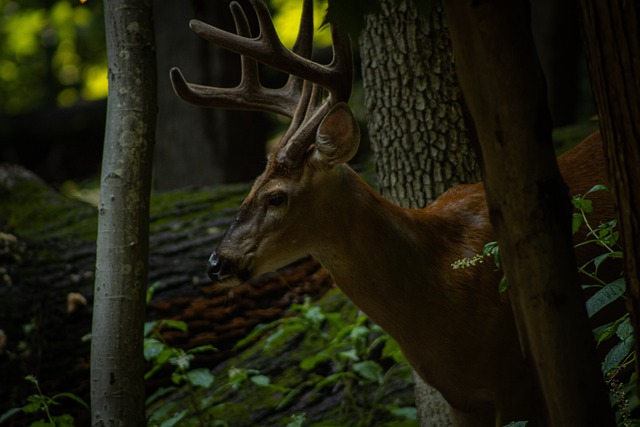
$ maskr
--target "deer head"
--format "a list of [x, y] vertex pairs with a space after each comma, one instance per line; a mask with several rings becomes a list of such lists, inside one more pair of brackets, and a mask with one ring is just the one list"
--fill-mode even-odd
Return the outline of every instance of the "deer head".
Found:
[[[212, 279], [226, 286], [234, 286], [262, 273], [274, 270], [309, 254], [320, 236], [319, 218], [336, 197], [329, 197], [338, 187], [344, 164], [356, 153], [359, 142], [359, 129], [346, 103], [350, 95], [353, 72], [353, 64], [349, 38], [332, 24], [333, 60], [327, 66], [312, 61], [313, 15], [312, 0], [304, 1], [299, 33], [293, 50], [285, 49], [277, 35], [264, 0], [251, 0], [258, 20], [260, 34], [252, 39], [246, 15], [238, 3], [232, 1], [230, 8], [235, 22], [237, 35], [195, 20], [191, 21], [190, 28], [204, 39], [241, 55], [242, 80], [235, 88], [217, 88], [188, 83], [176, 67], [170, 73], [175, 92], [184, 100], [199, 106], [274, 112], [291, 118], [291, 124], [268, 159], [266, 170], [255, 182], [236, 218], [209, 259], [208, 273]], [[260, 83], [257, 61], [289, 74], [288, 82], [279, 89], [266, 88]]]

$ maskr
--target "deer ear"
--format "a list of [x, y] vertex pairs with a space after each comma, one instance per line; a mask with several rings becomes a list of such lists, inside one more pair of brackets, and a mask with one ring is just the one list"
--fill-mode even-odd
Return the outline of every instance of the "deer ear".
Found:
[[314, 159], [323, 163], [330, 168], [338, 164], [347, 162], [354, 156], [358, 149], [360, 138], [360, 133], [358, 125], [350, 109], [346, 103], [341, 102], [332, 107], [320, 124], [317, 131], [313, 156]]

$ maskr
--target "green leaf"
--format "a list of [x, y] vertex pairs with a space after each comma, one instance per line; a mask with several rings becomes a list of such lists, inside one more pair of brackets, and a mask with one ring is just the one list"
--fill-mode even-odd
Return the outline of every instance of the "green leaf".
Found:
[[172, 393], [179, 389], [175, 388], [177, 387], [169, 386], [171, 387], [161, 387], [159, 388], [149, 396], [145, 399], [145, 407], [147, 407], [160, 398], [164, 396]]
[[179, 330], [183, 332], [187, 332], [188, 330], [188, 326], [186, 322], [182, 321], [169, 319], [164, 319], [166, 320], [162, 320], [163, 327], [165, 327]]
[[296, 414], [291, 417], [291, 421], [284, 427], [303, 427], [306, 420], [306, 415], [307, 414], [304, 413], [300, 414]]
[[268, 331], [273, 329], [282, 324], [285, 319], [277, 319], [276, 321], [265, 324], [261, 324], [255, 327], [246, 337], [241, 340], [237, 342], [233, 349], [234, 351], [239, 349], [251, 343], [256, 339]]
[[159, 365], [162, 365], [166, 363], [173, 357], [176, 355], [176, 349], [168, 347], [165, 347], [155, 358], [155, 363]]
[[589, 214], [593, 212], [593, 205], [592, 201], [581, 196], [574, 196], [572, 199], [572, 203], [574, 207], [580, 211], [584, 212]]
[[353, 341], [357, 341], [361, 340], [366, 339], [370, 332], [369, 328], [365, 326], [357, 326], [352, 329], [350, 333], [350, 337]]
[[184, 410], [174, 414], [172, 417], [164, 421], [160, 424], [160, 427], [171, 427], [176, 426], [184, 419], [188, 412], [188, 410]]
[[7, 411], [0, 416], [0, 424], [4, 423], [7, 419], [19, 412], [23, 412], [23, 408], [12, 408]]
[[266, 352], [277, 349], [290, 339], [294, 338], [298, 333], [302, 332], [306, 332], [308, 330], [307, 326], [302, 324], [299, 322], [291, 322], [282, 325], [272, 334], [266, 339], [263, 347]]
[[29, 403], [23, 407], [23, 411], [26, 413], [34, 413], [41, 409], [40, 408], [44, 407], [44, 400], [42, 396], [38, 395], [31, 395], [27, 397], [27, 402]]
[[620, 342], [615, 346], [611, 350], [607, 355], [602, 365], [602, 373], [607, 374], [612, 370], [616, 369], [632, 350], [634, 343], [633, 336]]
[[596, 328], [593, 330], [594, 336], [597, 341], [597, 345], [606, 340], [612, 337], [616, 334], [618, 327], [630, 316], [626, 313], [625, 315], [613, 322], [611, 322]]
[[341, 359], [355, 361], [359, 361], [360, 359], [357, 354], [355, 349], [352, 348], [352, 349], [345, 351], [339, 353], [338, 355]]
[[271, 382], [269, 377], [265, 375], [255, 375], [249, 378], [255, 384], [259, 386], [264, 387], [270, 385], [270, 381]]
[[324, 378], [320, 381], [316, 383], [314, 387], [314, 391], [319, 390], [329, 385], [337, 384], [343, 377], [353, 376], [353, 374], [349, 372], [339, 372], [328, 376]]
[[354, 363], [353, 368], [354, 371], [363, 377], [369, 380], [374, 381], [380, 384], [383, 380], [383, 370], [381, 366], [376, 362], [368, 360], [356, 363]]
[[508, 289], [508, 284], [507, 280], [506, 275], [503, 275], [500, 280], [499, 283], [499, 293], [503, 293], [507, 291]]
[[603, 308], [621, 297], [624, 293], [626, 288], [624, 278], [620, 278], [606, 285], [595, 294], [587, 301], [586, 306], [589, 317], [591, 317]]
[[75, 425], [75, 421], [73, 417], [69, 414], [64, 414], [62, 415], [53, 417], [54, 425], [56, 427], [74, 427]]
[[486, 243], [483, 248], [483, 253], [481, 254], [495, 257], [498, 256], [499, 252], [499, 246], [497, 241], [493, 241], [493, 242]]
[[634, 329], [632, 325], [631, 321], [629, 317], [627, 317], [618, 327], [616, 330], [616, 334], [621, 340], [625, 340], [629, 338], [633, 338], [633, 335]]
[[406, 361], [402, 352], [399, 346], [395, 340], [390, 337], [389, 336], [385, 343], [384, 347], [382, 351], [382, 356], [386, 358], [390, 358], [397, 363], [402, 363]]
[[150, 321], [144, 323], [144, 336], [147, 337], [154, 329], [157, 323], [156, 321]]
[[575, 234], [583, 223], [583, 216], [579, 213], [573, 213], [572, 218], [572, 234]]
[[157, 288], [159, 288], [162, 283], [161, 281], [157, 281], [147, 287], [146, 296], [146, 303], [148, 304], [151, 300]]
[[215, 347], [211, 345], [202, 345], [204, 346], [200, 346], [187, 350], [188, 355], [189, 354], [193, 354], [207, 352], [215, 352], [219, 350]]
[[322, 311], [321, 307], [317, 306], [314, 306], [309, 308], [305, 313], [304, 311], [303, 317], [309, 321], [312, 325], [318, 327], [325, 319], [325, 315]]
[[165, 350], [166, 346], [164, 343], [155, 338], [145, 338], [143, 346], [143, 353], [145, 360], [150, 361], [156, 358]]
[[182, 381], [186, 379], [186, 375], [182, 373], [178, 372], [173, 372], [170, 377], [171, 381], [176, 385], [180, 385], [182, 382]]
[[78, 396], [72, 393], [68, 392], [65, 392], [54, 395], [51, 399], [56, 400], [61, 397], [65, 397], [73, 400], [81, 405], [86, 408], [89, 408], [88, 404], [81, 398]]
[[331, 354], [328, 350], [324, 350], [302, 360], [299, 365], [301, 369], [306, 370], [311, 370], [315, 368], [319, 364], [326, 361], [331, 359]]
[[585, 193], [585, 196], [593, 192], [600, 191], [609, 191], [609, 189], [607, 186], [600, 184], [596, 184], [598, 185], [595, 185], [589, 190]]
[[414, 407], [410, 406], [408, 407], [404, 407], [392, 408], [390, 412], [395, 416], [397, 417], [404, 418], [411, 420], [417, 420], [417, 409]]
[[185, 375], [186, 380], [194, 386], [199, 387], [205, 388], [209, 388], [214, 382], [214, 377], [209, 369], [205, 368], [199, 368], [187, 372]]

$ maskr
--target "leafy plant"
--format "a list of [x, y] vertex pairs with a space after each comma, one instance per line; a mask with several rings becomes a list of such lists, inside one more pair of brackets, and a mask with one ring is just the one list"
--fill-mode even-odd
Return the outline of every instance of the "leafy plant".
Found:
[[[303, 304], [293, 304], [291, 310], [296, 316], [283, 318], [257, 328], [243, 340], [238, 343], [236, 347], [242, 347], [255, 340], [257, 336], [270, 332], [264, 343], [264, 350], [268, 352], [283, 348], [287, 342], [302, 334], [313, 342], [318, 351], [302, 359], [298, 365], [301, 370], [313, 372], [317, 371], [319, 375], [310, 375], [311, 380], [289, 390], [281, 400], [276, 409], [284, 408], [305, 389], [311, 387], [314, 394], [324, 389], [336, 390], [341, 389], [344, 393], [341, 409], [346, 418], [359, 420], [355, 425], [372, 425], [380, 411], [385, 411], [396, 418], [404, 420], [406, 425], [416, 425], [416, 410], [412, 407], [385, 406], [380, 403], [381, 396], [377, 392], [370, 396], [362, 391], [365, 386], [377, 386], [378, 392], [393, 374], [400, 374], [407, 382], [411, 382], [411, 372], [396, 342], [382, 331], [380, 327], [372, 323], [364, 314], [358, 314], [352, 322], [345, 319], [340, 312], [327, 312], [307, 299]], [[299, 425], [302, 416], [292, 420], [289, 425]], [[381, 360], [386, 360], [390, 366], [383, 366]]]
[[34, 414], [42, 411], [46, 415], [46, 419], [41, 419], [30, 424], [30, 427], [74, 427], [74, 418], [70, 414], [52, 415], [50, 410], [52, 407], [60, 405], [59, 399], [64, 398], [68, 398], [87, 408], [89, 406], [80, 398], [72, 393], [60, 393], [50, 397], [44, 395], [41, 390], [37, 379], [34, 375], [29, 375], [24, 378], [33, 384], [37, 392], [27, 397], [27, 404], [23, 407], [11, 409], [0, 416], [0, 425], [17, 413], [22, 412], [26, 414]]
[[[152, 363], [152, 367], [145, 375], [145, 381], [151, 377], [162, 368], [168, 365], [174, 368], [170, 378], [175, 386], [159, 389], [146, 399], [147, 406], [163, 396], [175, 390], [176, 386], [185, 385], [192, 405], [202, 427], [213, 425], [206, 417], [201, 407], [199, 398], [196, 393], [196, 388], [209, 388], [215, 379], [208, 368], [189, 369], [195, 354], [203, 352], [216, 351], [214, 347], [210, 345], [200, 346], [186, 351], [175, 347], [171, 347], [163, 337], [161, 331], [167, 328], [171, 328], [186, 332], [187, 326], [186, 322], [171, 320], [146, 322], [144, 334], [144, 359]], [[150, 426], [168, 427], [176, 425], [188, 414], [187, 410], [176, 413], [160, 424], [155, 423], [156, 419], [152, 416], [149, 422]]]
[[[610, 281], [606, 281], [601, 275], [604, 265], [622, 259], [623, 255], [618, 242], [619, 236], [616, 219], [594, 225], [589, 217], [594, 211], [593, 202], [590, 197], [595, 192], [609, 190], [605, 185], [595, 185], [583, 195], [577, 195], [572, 198], [572, 204], [575, 209], [572, 219], [572, 232], [574, 236], [584, 229], [584, 240], [575, 245], [576, 249], [588, 245], [597, 245], [601, 250], [599, 254], [578, 267], [578, 271], [590, 284], [583, 285], [583, 289], [595, 291], [586, 301], [587, 313], [591, 319], [602, 310], [625, 299], [626, 284], [622, 271]], [[629, 374], [637, 357], [634, 351], [635, 336], [629, 313], [625, 313], [618, 318], [592, 330], [598, 346], [607, 344], [610, 348], [602, 364], [602, 372], [609, 387], [611, 402], [617, 406], [617, 418], [620, 425], [638, 425], [640, 422], [631, 419], [631, 414], [640, 408], [640, 400], [637, 393], [637, 373]], [[483, 261], [486, 256], [492, 257], [498, 269], [502, 266], [498, 243], [490, 242], [485, 245], [482, 253], [470, 258], [459, 260], [452, 264], [452, 268], [465, 268], [472, 267]], [[507, 291], [507, 278], [503, 276], [499, 285], [499, 292]]]
[[[605, 281], [600, 273], [606, 263], [621, 259], [623, 255], [619, 243], [619, 233], [617, 229], [617, 221], [614, 219], [595, 226], [589, 221], [589, 215], [593, 213], [593, 202], [587, 196], [598, 191], [608, 191], [607, 187], [598, 184], [584, 194], [573, 197], [572, 202], [576, 210], [573, 216], [573, 234], [577, 233], [583, 225], [587, 231], [584, 241], [575, 246], [594, 245], [601, 247], [601, 253], [579, 267], [579, 272], [592, 282], [582, 288], [596, 291], [587, 301], [586, 306], [589, 317], [592, 318], [606, 307], [625, 299], [626, 284], [622, 271], [612, 281]], [[598, 347], [606, 343], [610, 348], [602, 364], [602, 370], [609, 388], [612, 402], [617, 408], [617, 420], [620, 425], [635, 425], [631, 418], [632, 412], [640, 407], [637, 391], [637, 373], [628, 374], [632, 370], [636, 355], [634, 349], [635, 336], [629, 313], [625, 313], [618, 318], [594, 329], [594, 334]]]

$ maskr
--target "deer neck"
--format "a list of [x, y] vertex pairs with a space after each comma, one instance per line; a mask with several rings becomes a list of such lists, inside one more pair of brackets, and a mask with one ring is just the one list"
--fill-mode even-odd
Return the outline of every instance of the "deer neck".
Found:
[[322, 227], [323, 233], [320, 243], [311, 252], [332, 274], [338, 286], [364, 311], [377, 322], [381, 324], [389, 323], [384, 317], [394, 316], [393, 310], [389, 310], [391, 304], [401, 311], [404, 300], [425, 293], [425, 288], [415, 283], [431, 286], [439, 283], [435, 257], [426, 253], [429, 249], [441, 247], [442, 243], [436, 229], [442, 219], [434, 218], [429, 222], [420, 210], [403, 209], [386, 200], [373, 191], [355, 172], [344, 166], [333, 190], [334, 194], [349, 195], [338, 198], [326, 220], [330, 223]]

